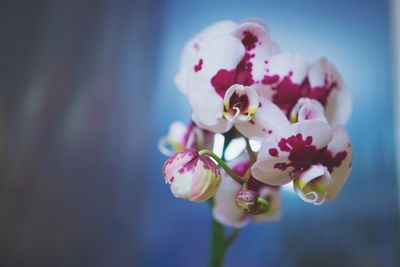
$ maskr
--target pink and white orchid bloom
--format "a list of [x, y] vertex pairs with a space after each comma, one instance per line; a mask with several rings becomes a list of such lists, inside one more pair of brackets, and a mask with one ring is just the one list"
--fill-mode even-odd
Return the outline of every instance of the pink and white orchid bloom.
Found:
[[324, 108], [326, 117], [332, 126], [341, 125], [345, 124], [349, 118], [351, 111], [351, 98], [348, 90], [335, 66], [325, 58], [321, 58], [309, 66], [304, 58], [298, 55], [286, 53], [282, 53], [271, 58], [268, 64], [267, 74], [262, 82], [264, 84], [269, 85], [269, 89], [262, 88], [259, 93], [271, 100], [277, 105], [289, 116], [293, 108], [301, 98], [310, 98], [319, 101]]
[[175, 121], [170, 125], [169, 130], [167, 135], [159, 140], [158, 146], [160, 151], [165, 155], [170, 156], [176, 152], [180, 152], [186, 148], [192, 148], [197, 150], [206, 149], [211, 149], [213, 144], [214, 134], [208, 131], [204, 130], [200, 128], [193, 122], [187, 124], [177, 121]]
[[229, 34], [225, 32], [212, 38], [205, 38], [195, 56], [189, 69], [186, 83], [187, 87], [187, 93], [192, 109], [192, 118], [202, 128], [215, 132], [226, 132], [234, 125], [246, 137], [260, 139], [272, 131], [283, 127], [280, 122], [284, 116], [276, 106], [266, 99], [260, 98], [256, 91], [269, 87], [261, 82], [266, 74], [266, 67], [269, 59], [280, 51], [274, 41], [270, 38], [267, 28], [258, 22], [248, 21], [237, 25]]
[[[235, 203], [236, 194], [243, 188], [223, 171], [222, 177], [222, 181], [219, 189], [214, 198], [213, 217], [219, 222], [225, 225], [237, 228], [243, 227], [252, 221], [255, 222], [263, 222], [279, 219], [280, 199], [279, 188], [264, 184], [251, 177], [248, 182], [248, 189], [258, 192], [259, 196], [264, 198], [269, 202], [271, 206], [269, 211], [263, 214], [256, 215], [252, 215], [244, 212], [237, 207]], [[247, 154], [243, 154], [228, 164], [235, 173], [242, 176], [246, 173], [250, 166], [250, 161]]]
[[303, 200], [316, 204], [320, 204], [326, 199], [333, 199], [340, 190], [350, 173], [352, 156], [350, 139], [343, 127], [339, 125], [332, 129], [324, 118], [321, 113], [323, 112], [319, 103], [310, 100], [304, 102], [298, 113], [298, 122], [269, 136], [263, 143], [259, 152], [256, 163], [252, 166], [252, 175], [260, 181], [269, 184], [279, 186], [288, 183], [293, 180], [295, 190]]
[[219, 169], [215, 163], [212, 160], [205, 156], [200, 155], [196, 150], [190, 149], [186, 149], [175, 154], [166, 161], [163, 167], [163, 175], [167, 184], [169, 184], [172, 192], [175, 197], [180, 198], [187, 199], [194, 202], [200, 202], [205, 201], [213, 197], [216, 192], [217, 191], [221, 181], [221, 174]]

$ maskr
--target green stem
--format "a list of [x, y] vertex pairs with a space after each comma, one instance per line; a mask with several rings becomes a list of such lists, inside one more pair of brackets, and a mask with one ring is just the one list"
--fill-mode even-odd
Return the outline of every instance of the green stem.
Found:
[[199, 150], [199, 155], [203, 155], [212, 157], [215, 161], [216, 160], [219, 166], [224, 169], [226, 173], [230, 176], [237, 182], [242, 185], [242, 184], [246, 182], [246, 179], [238, 175], [233, 171], [232, 171], [226, 163], [214, 153], [208, 150], [201, 150], [200, 152]]
[[[238, 235], [239, 231], [238, 229], [234, 229], [229, 236], [225, 239], [224, 228], [222, 224], [221, 224], [212, 217], [212, 234], [210, 250], [209, 263], [209, 267], [222, 267], [224, 262], [225, 255], [228, 247], [234, 241]], [[198, 153], [201, 155], [206, 155], [211, 157], [216, 160], [220, 167], [224, 169], [234, 180], [240, 184], [244, 183], [244, 178], [237, 175], [228, 167], [224, 161], [225, 157], [225, 152], [227, 147], [235, 134], [233, 129], [231, 131], [225, 134], [225, 139], [223, 148], [222, 159], [220, 158], [212, 152], [207, 150], [203, 150]], [[213, 208], [214, 202], [213, 198], [209, 200], [211, 210]]]
[[227, 247], [225, 243], [224, 230], [223, 226], [218, 222], [214, 219], [212, 221], [212, 233], [211, 248], [209, 262], [209, 266], [212, 267], [222, 267], [223, 265], [224, 260]]
[[256, 155], [252, 149], [248, 138], [245, 138], [246, 144], [246, 149], [249, 155], [250, 159], [250, 160], [253, 164], [256, 160]]
[[[224, 262], [225, 255], [228, 248], [233, 242], [237, 237], [239, 233], [239, 229], [233, 229], [229, 236], [225, 238], [223, 225], [221, 224], [213, 218], [212, 221], [212, 235], [210, 251], [209, 264], [210, 267], [222, 267]], [[210, 199], [209, 203], [211, 208], [213, 207], [213, 199]]]

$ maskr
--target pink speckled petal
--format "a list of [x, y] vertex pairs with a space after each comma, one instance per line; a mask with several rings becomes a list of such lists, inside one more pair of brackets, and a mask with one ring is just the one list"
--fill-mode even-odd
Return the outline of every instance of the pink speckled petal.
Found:
[[301, 84], [307, 75], [308, 67], [307, 61], [301, 56], [296, 54], [285, 53], [281, 53], [271, 58], [270, 62], [268, 64], [268, 75], [273, 76], [277, 75], [279, 78], [278, 82], [282, 81], [283, 77], [289, 77], [292, 82], [297, 84]]
[[198, 157], [198, 152], [192, 149], [184, 149], [186, 150], [176, 153], [168, 159], [165, 162], [162, 170], [164, 178], [166, 183], [171, 183], [175, 174], [178, 169], [189, 162], [197, 157]]
[[260, 81], [263, 79], [266, 69], [266, 62], [274, 55], [280, 52], [280, 50], [276, 43], [270, 38], [269, 32], [265, 25], [255, 21], [246, 21], [241, 23], [233, 33], [238, 39], [242, 41], [247, 53], [251, 54], [252, 58], [248, 61], [252, 63], [252, 76], [255, 81]]
[[292, 125], [272, 134], [266, 138], [261, 147], [256, 162], [252, 168], [252, 175], [258, 180], [267, 184], [279, 186], [290, 182], [294, 173], [300, 171], [304, 168], [310, 167], [314, 158], [319, 154], [318, 150], [326, 146], [332, 140], [332, 131], [329, 125], [319, 120], [306, 120]]
[[[260, 86], [258, 90], [260, 95], [268, 99], [270, 99], [282, 109], [286, 112], [290, 112], [290, 109], [296, 102], [301, 90], [300, 86], [307, 76], [308, 68], [308, 64], [304, 58], [296, 54], [282, 53], [272, 57], [267, 65], [267, 71], [262, 82], [266, 86]], [[277, 90], [277, 85], [279, 89]]]
[[179, 70], [175, 77], [175, 83], [180, 91], [184, 94], [188, 93], [187, 92], [187, 79], [188, 71], [193, 68], [195, 63], [193, 62], [196, 54], [202, 47], [204, 40], [211, 39], [216, 37], [220, 35], [229, 34], [237, 27], [236, 23], [232, 21], [227, 20], [217, 22], [209, 26], [187, 42], [181, 54], [180, 65]]
[[231, 36], [220, 36], [211, 40], [204, 42], [202, 49], [197, 53], [195, 61], [202, 60], [202, 69], [197, 71], [194, 70], [190, 71], [188, 83], [188, 93], [189, 101], [191, 105], [193, 114], [199, 123], [212, 127], [218, 123], [218, 120], [222, 118], [223, 112], [223, 99], [217, 92], [211, 83], [211, 79], [215, 76], [218, 71], [222, 69], [234, 69], [241, 60], [244, 54], [244, 48], [240, 41]]

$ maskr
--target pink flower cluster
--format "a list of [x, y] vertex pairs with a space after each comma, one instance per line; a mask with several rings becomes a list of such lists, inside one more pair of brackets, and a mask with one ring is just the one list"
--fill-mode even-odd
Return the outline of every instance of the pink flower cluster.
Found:
[[[164, 176], [175, 196], [195, 201], [201, 201], [214, 198], [213, 214], [216, 220], [229, 226], [240, 227], [251, 221], [261, 221], [276, 218], [279, 211], [279, 187], [292, 182], [294, 190], [300, 198], [309, 203], [321, 204], [326, 200], [334, 199], [344, 184], [350, 172], [352, 159], [351, 141], [344, 127], [351, 113], [351, 100], [349, 92], [336, 67], [324, 57], [310, 64], [300, 55], [283, 52], [271, 37], [266, 26], [258, 21], [246, 21], [239, 23], [231, 21], [222, 21], [209, 26], [190, 40], [183, 49], [179, 71], [175, 78], [176, 85], [187, 98], [192, 109], [192, 122], [188, 125], [177, 122], [172, 124], [168, 135], [160, 143], [160, 147], [165, 154], [174, 154], [164, 165]], [[211, 149], [215, 132], [249, 140], [261, 142], [259, 150], [253, 152], [250, 146], [237, 158], [225, 164], [222, 160], [212, 156], [219, 165], [209, 158], [210, 153], [202, 153]], [[220, 172], [219, 166], [226, 170]]]

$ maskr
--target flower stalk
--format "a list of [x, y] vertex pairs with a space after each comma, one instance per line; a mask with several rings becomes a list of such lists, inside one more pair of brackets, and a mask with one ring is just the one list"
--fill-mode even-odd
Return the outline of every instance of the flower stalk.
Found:
[[206, 156], [208, 156], [214, 159], [223, 170], [239, 184], [243, 184], [248, 180], [238, 175], [230, 169], [228, 165], [219, 157], [214, 153], [208, 150], [201, 150], [200, 152], [199, 150], [199, 155]]

